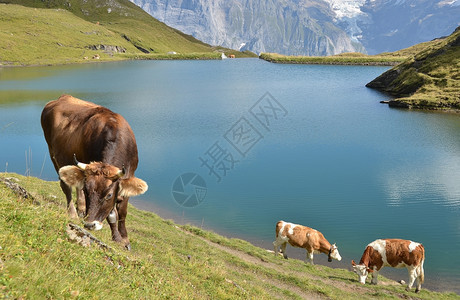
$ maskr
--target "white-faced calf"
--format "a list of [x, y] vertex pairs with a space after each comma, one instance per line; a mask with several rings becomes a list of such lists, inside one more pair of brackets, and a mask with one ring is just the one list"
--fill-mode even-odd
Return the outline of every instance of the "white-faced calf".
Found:
[[362, 256], [359, 264], [357, 264], [352, 260], [353, 271], [358, 274], [360, 283], [364, 284], [369, 273], [372, 273], [372, 284], [377, 284], [377, 278], [379, 270], [384, 266], [388, 266], [396, 268], [406, 267], [408, 269], [409, 279], [407, 290], [410, 290], [416, 279], [417, 282], [416, 292], [419, 292], [424, 279], [424, 271], [423, 267], [425, 255], [424, 248], [422, 244], [407, 240], [397, 239], [378, 239], [367, 246]]
[[312, 228], [282, 221], [276, 223], [276, 240], [273, 242], [275, 255], [277, 255], [279, 246], [281, 246], [281, 251], [287, 260], [286, 249], [287, 243], [294, 247], [305, 248], [306, 250], [306, 263], [309, 259], [311, 264], [313, 264], [313, 253], [324, 253], [328, 255], [328, 261], [331, 262], [333, 258], [339, 261], [342, 259], [340, 255], [337, 247], [335, 244], [331, 245], [325, 238], [322, 233]]

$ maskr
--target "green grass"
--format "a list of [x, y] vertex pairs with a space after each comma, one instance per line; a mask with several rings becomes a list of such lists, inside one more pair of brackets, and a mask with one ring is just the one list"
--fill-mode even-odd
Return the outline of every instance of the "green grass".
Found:
[[98, 53], [102, 60], [117, 60], [116, 56], [111, 56], [100, 51], [89, 50], [88, 46], [101, 44], [122, 46], [129, 51], [135, 51], [134, 46], [120, 38], [119, 36], [103, 27], [83, 20], [64, 10], [40, 9], [31, 8], [15, 5], [0, 4], [0, 64], [5, 65], [39, 65], [72, 63], [88, 61], [96, 61], [91, 58]]
[[270, 62], [278, 63], [299, 64], [326, 64], [349, 65], [374, 65], [393, 66], [411, 58], [421, 51], [430, 48], [436, 47], [442, 43], [440, 39], [422, 43], [404, 49], [393, 52], [386, 52], [375, 55], [368, 55], [361, 53], [354, 52], [350, 53], [345, 53], [329, 56], [288, 56], [275, 53], [261, 53], [259, 57]]
[[[127, 0], [114, 0], [109, 4], [100, 0], [51, 2], [16, 0], [0, 0], [0, 66], [54, 65], [61, 64], [106, 61], [115, 61], [125, 59], [187, 59], [220, 58], [221, 53], [234, 54], [238, 57], [247, 57], [253, 55], [220, 47], [212, 47], [192, 37], [167, 26], [155, 19]], [[114, 46], [123, 49], [124, 53], [108, 50], [91, 50], [101, 45]], [[167, 52], [175, 52], [179, 55], [168, 56]], [[96, 54], [99, 58], [95, 59]]]
[[[47, 182], [31, 177], [26, 177], [15, 174], [0, 173], [0, 177], [13, 177], [18, 179], [18, 183], [34, 196], [35, 201], [20, 198], [0, 181], [0, 298], [23, 299], [152, 299], [160, 298], [173, 299], [273, 299], [277, 298], [298, 299], [317, 296], [334, 299], [414, 298], [414, 292], [405, 292], [404, 287], [383, 278], [379, 286], [361, 285], [357, 282], [355, 274], [343, 269], [334, 269], [319, 265], [312, 266], [297, 260], [285, 260], [242, 240], [226, 238], [215, 233], [192, 226], [180, 226], [169, 220], [162, 219], [153, 213], [139, 210], [130, 205], [127, 221], [127, 227], [133, 251], [128, 252], [112, 241], [110, 231], [107, 225], [100, 231], [93, 233], [96, 237], [110, 246], [112, 250], [103, 250], [95, 246], [86, 248], [70, 240], [66, 233], [66, 226], [70, 221], [66, 215], [64, 198], [57, 182]], [[424, 299], [460, 299], [457, 294], [431, 292], [423, 289], [417, 298]]]
[[259, 57], [267, 61], [275, 63], [298, 64], [323, 64], [346, 65], [375, 65], [390, 66], [395, 65], [407, 59], [407, 56], [374, 55], [372, 56], [359, 53], [344, 53], [339, 55], [327, 56], [289, 56], [272, 53], [261, 53]]

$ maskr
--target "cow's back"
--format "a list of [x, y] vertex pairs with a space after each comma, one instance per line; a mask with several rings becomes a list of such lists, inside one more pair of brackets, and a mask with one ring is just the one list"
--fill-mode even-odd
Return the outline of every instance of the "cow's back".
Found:
[[393, 267], [397, 267], [401, 264], [412, 266], [418, 266], [423, 259], [424, 261], [424, 248], [422, 244], [415, 242], [406, 240], [394, 239], [387, 239], [385, 248], [386, 252], [386, 256], [387, 264]]
[[424, 259], [425, 255], [423, 245], [419, 243], [407, 240], [397, 239], [378, 239], [367, 246], [364, 252], [360, 263], [364, 263], [367, 265], [376, 265], [378, 270], [383, 266], [389, 266], [398, 268], [408, 266], [418, 266]]
[[134, 135], [129, 125], [123, 117], [102, 106], [75, 98], [69, 95], [63, 95], [57, 100], [49, 102], [42, 111], [41, 122], [44, 133], [49, 149], [51, 158], [57, 170], [63, 166], [73, 164], [73, 155], [75, 154], [78, 160], [88, 163], [92, 161], [101, 161], [119, 167], [125, 166], [129, 175], [133, 175], [138, 163], [137, 147]]
[[314, 245], [315, 247], [318, 242], [319, 237], [318, 233], [319, 234], [323, 235], [316, 230], [309, 227], [297, 224], [289, 223], [290, 222], [279, 221], [276, 226], [276, 237], [280, 236], [285, 237], [291, 246], [296, 247], [304, 248], [310, 246]]

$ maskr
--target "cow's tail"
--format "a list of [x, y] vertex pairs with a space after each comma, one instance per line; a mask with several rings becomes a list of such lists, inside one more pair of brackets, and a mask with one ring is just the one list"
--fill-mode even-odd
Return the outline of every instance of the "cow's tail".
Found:
[[421, 262], [419, 266], [418, 274], [419, 274], [420, 283], [423, 283], [424, 281], [424, 266], [423, 268], [425, 257], [425, 253], [423, 245], [421, 245], [423, 251], [422, 252], [422, 257]]

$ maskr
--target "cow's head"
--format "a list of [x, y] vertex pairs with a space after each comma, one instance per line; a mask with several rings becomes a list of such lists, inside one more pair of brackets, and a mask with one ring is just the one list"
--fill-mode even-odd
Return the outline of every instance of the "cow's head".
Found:
[[107, 218], [114, 208], [118, 198], [135, 196], [146, 192], [148, 188], [147, 184], [142, 180], [134, 177], [130, 178], [122, 178], [124, 175], [124, 171], [112, 165], [100, 162], [93, 162], [86, 164], [77, 162], [76, 166], [71, 165], [60, 168], [59, 173], [60, 179], [70, 187], [75, 187], [84, 191], [86, 203], [86, 216], [85, 227], [92, 230], [101, 230], [103, 220]]
[[331, 262], [332, 260], [333, 259], [337, 259], [335, 260], [341, 261], [342, 257], [341, 257], [337, 247], [335, 243], [331, 246], [331, 247], [329, 251], [328, 257], [328, 261]]
[[373, 272], [373, 270], [368, 268], [366, 265], [362, 264], [356, 264], [354, 260], [352, 260], [352, 268], [355, 273], [358, 274], [359, 278], [359, 282], [362, 284], [365, 284], [367, 277], [370, 272]]

